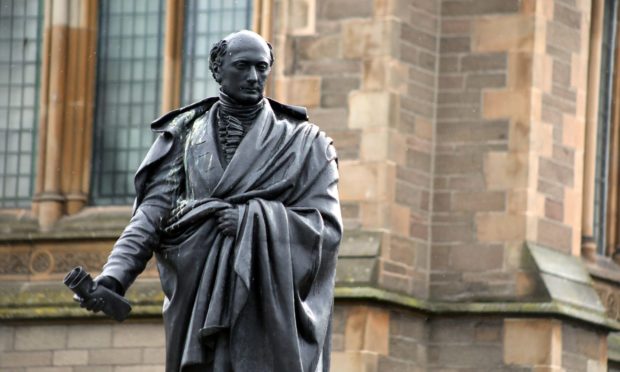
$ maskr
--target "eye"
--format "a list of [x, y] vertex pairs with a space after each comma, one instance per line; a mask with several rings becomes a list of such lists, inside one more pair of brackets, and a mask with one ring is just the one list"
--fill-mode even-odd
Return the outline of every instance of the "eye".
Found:
[[262, 72], [264, 72], [268, 70], [269, 66], [269, 65], [265, 63], [261, 63], [257, 65], [257, 69]]
[[247, 63], [243, 62], [238, 62], [233, 65], [238, 69], [243, 69], [247, 68]]

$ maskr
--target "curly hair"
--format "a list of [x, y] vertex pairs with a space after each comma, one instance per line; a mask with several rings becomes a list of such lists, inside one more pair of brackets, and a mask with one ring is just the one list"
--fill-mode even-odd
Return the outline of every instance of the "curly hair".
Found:
[[[209, 70], [211, 71], [212, 75], [216, 82], [220, 83], [220, 81], [217, 77], [216, 74], [219, 70], [222, 64], [223, 59], [226, 54], [228, 46], [227, 40], [223, 39], [213, 45], [210, 51], [209, 64]], [[272, 46], [269, 42], [265, 41], [269, 49], [270, 57], [270, 66], [272, 66], [274, 62], [274, 58]]]

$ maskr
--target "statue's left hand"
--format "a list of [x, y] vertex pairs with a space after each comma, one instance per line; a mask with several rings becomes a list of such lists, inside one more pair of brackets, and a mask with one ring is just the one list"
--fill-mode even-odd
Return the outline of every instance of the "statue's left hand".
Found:
[[215, 213], [217, 220], [217, 226], [220, 231], [224, 234], [228, 236], [235, 237], [237, 232], [239, 216], [239, 210], [237, 206], [233, 205], [225, 209], [219, 211]]

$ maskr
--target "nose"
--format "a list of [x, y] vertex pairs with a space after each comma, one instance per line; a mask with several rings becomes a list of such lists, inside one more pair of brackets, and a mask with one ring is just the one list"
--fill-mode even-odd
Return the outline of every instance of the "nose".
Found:
[[257, 71], [255, 66], [250, 66], [249, 71], [247, 77], [247, 81], [250, 82], [255, 82], [258, 80], [258, 76]]

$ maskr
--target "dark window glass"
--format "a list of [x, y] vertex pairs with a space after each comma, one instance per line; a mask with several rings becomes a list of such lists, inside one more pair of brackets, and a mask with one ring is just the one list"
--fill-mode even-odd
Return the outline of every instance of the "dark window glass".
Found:
[[154, 138], [149, 126], [150, 122], [158, 116], [161, 98], [165, 4], [163, 0], [101, 0], [98, 43], [95, 122], [94, 127], [93, 168], [91, 194], [91, 204], [100, 205], [113, 205], [130, 204], [134, 197], [133, 176]]
[[43, 8], [41, 0], [0, 0], [0, 208], [21, 208], [30, 206], [33, 192], [35, 151], [37, 132], [37, 117], [42, 17]]
[[218, 95], [218, 86], [211, 76], [209, 69], [209, 52], [213, 44], [232, 32], [251, 28], [252, 0], [239, 0], [235, 1], [225, 0], [186, 0], [185, 21], [182, 90], [182, 103], [187, 104], [211, 96]]
[[618, 4], [616, 0], [606, 0], [604, 14], [604, 26], [602, 44], [601, 73], [600, 77], [599, 106], [596, 158], [594, 209], [594, 236], [599, 254], [605, 254], [606, 246], [607, 211], [608, 194], [611, 118], [612, 92], [615, 61], [614, 62], [615, 49], [617, 42], [616, 37]]

